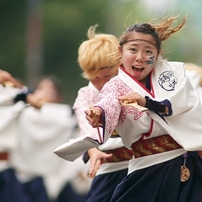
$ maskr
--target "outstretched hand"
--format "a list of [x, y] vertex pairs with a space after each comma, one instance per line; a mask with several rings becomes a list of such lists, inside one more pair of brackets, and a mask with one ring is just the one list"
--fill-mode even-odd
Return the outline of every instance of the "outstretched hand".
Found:
[[41, 96], [37, 94], [28, 94], [26, 100], [26, 102], [30, 104], [34, 107], [37, 108], [41, 108], [42, 106], [46, 101], [43, 96]]
[[12, 85], [10, 86], [16, 87], [22, 89], [23, 87], [23, 85], [14, 78], [13, 78], [11, 74], [6, 71], [2, 70], [0, 70], [0, 83], [5, 86], [8, 85]]
[[92, 178], [95, 177], [97, 171], [102, 163], [103, 159], [109, 158], [112, 157], [112, 154], [108, 154], [101, 151], [96, 148], [91, 148], [93, 149], [88, 150], [88, 153], [90, 157], [90, 166], [89, 170], [88, 177]]

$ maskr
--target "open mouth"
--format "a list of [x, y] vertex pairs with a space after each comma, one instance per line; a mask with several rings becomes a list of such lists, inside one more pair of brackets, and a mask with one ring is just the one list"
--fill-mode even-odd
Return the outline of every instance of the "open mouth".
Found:
[[143, 67], [137, 66], [132, 66], [132, 68], [135, 74], [137, 75], [141, 74], [141, 72], [145, 69]]
[[135, 71], [137, 71], [140, 72], [138, 71], [142, 72], [144, 68], [145, 67], [133, 66], [132, 65], [132, 69]]

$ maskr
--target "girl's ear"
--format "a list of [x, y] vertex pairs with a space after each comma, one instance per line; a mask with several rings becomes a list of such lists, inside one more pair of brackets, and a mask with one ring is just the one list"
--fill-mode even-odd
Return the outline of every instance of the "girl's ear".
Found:
[[119, 45], [118, 47], [118, 51], [122, 57], [122, 46]]

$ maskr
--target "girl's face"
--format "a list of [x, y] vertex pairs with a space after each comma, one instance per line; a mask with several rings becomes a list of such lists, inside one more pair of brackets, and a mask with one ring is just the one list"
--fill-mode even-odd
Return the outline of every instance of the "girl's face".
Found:
[[145, 41], [133, 41], [128, 42], [121, 47], [119, 47], [119, 50], [121, 54], [122, 58], [123, 65], [126, 71], [132, 76], [144, 85], [145, 85], [145, 81], [147, 76], [152, 70], [154, 66], [154, 62], [155, 62], [158, 56], [158, 51], [156, 47], [148, 42], [145, 42], [149, 41], [155, 44], [155, 42], [154, 38], [150, 35], [137, 32], [133, 32], [135, 33], [131, 34], [128, 40], [138, 39], [147, 40]]
[[106, 82], [110, 80], [112, 77], [116, 76], [116, 72], [114, 68], [111, 68], [107, 69], [103, 71], [100, 72], [95, 78], [90, 80], [93, 85], [100, 91]]
[[34, 92], [34, 94], [41, 98], [42, 99], [47, 102], [58, 103], [62, 102], [61, 101], [60, 99], [61, 99], [57, 92], [57, 91], [52, 81], [48, 79], [44, 79], [42, 80], [38, 83], [37, 88]]

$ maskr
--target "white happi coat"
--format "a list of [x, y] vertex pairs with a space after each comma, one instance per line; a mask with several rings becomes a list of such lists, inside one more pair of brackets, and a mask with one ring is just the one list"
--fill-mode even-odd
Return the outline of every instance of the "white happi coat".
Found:
[[[150, 92], [142, 85], [127, 74], [124, 70], [120, 69], [118, 76], [110, 80], [103, 88], [100, 93], [100, 101], [95, 105], [102, 108], [105, 112], [106, 127], [104, 129], [103, 142], [107, 141], [114, 129], [122, 136], [123, 142], [126, 147], [131, 148], [131, 145], [142, 137], [145, 139], [166, 134], [170, 135], [184, 148], [171, 151], [130, 160], [129, 173], [135, 170], [143, 168], [169, 160], [181, 155], [186, 151], [191, 151], [202, 150], [202, 109], [199, 97], [185, 74], [185, 68], [183, 63], [175, 62], [170, 62], [160, 59], [155, 62], [154, 70], [151, 74], [150, 82], [152, 90]], [[121, 106], [117, 98], [123, 95], [133, 92], [137, 92], [143, 96], [148, 96], [157, 101], [163, 101], [167, 99], [171, 104], [172, 113], [169, 117], [166, 113], [161, 117], [152, 111], [142, 112], [130, 107], [128, 108]], [[83, 148], [79, 146], [85, 144], [87, 148], [91, 146], [98, 140], [98, 136], [96, 139], [96, 129], [89, 131], [85, 138], [76, 140], [69, 142], [58, 148], [54, 151], [61, 157], [69, 157], [68, 154], [77, 153]], [[141, 135], [147, 133], [147, 136]]]
[[20, 102], [14, 105], [13, 100], [16, 96], [17, 94], [22, 92], [26, 90], [26, 88], [21, 89], [10, 87], [4, 87], [0, 84], [0, 149], [7, 150], [7, 151], [11, 150], [16, 147], [17, 143], [16, 135], [14, 134], [14, 130], [16, 126], [16, 118], [21, 110], [25, 107], [25, 103], [24, 102]]
[[190, 81], [193, 86], [197, 91], [202, 102], [202, 86], [200, 85], [201, 75], [197, 72], [194, 70], [190, 70], [186, 69], [186, 74], [190, 80]]
[[[81, 135], [87, 134], [88, 130], [92, 130], [92, 127], [88, 122], [85, 117], [85, 115], [84, 111], [88, 109], [91, 103], [94, 104], [99, 101], [98, 100], [99, 92], [91, 82], [89, 82], [88, 86], [83, 87], [78, 91], [78, 95], [75, 101], [73, 108], [75, 112], [81, 133]], [[124, 169], [128, 167], [128, 161], [123, 161], [121, 162], [105, 163], [101, 165], [97, 172], [96, 171], [96, 175], [112, 172]], [[121, 137], [116, 137], [118, 138], [110, 138], [107, 142], [102, 145], [98, 147], [101, 151], [114, 149], [119, 148], [124, 146]]]
[[[9, 87], [10, 86], [5, 87], [0, 84], [0, 152], [6, 152], [8, 153], [17, 147], [17, 141], [18, 143], [17, 136], [16, 127], [17, 121], [17, 117], [20, 111], [24, 108], [25, 104], [22, 102], [20, 102], [15, 105], [13, 105], [13, 99], [16, 95], [24, 90], [25, 89], [21, 90], [17, 88]], [[9, 168], [10, 164], [9, 160], [0, 160], [0, 172]]]
[[[101, 100], [96, 104], [104, 109], [105, 113], [106, 121], [105, 139], [115, 127], [117, 131], [122, 136], [124, 144], [129, 148], [131, 147], [132, 143], [137, 141], [143, 136], [145, 139], [166, 134], [170, 135], [184, 148], [159, 154], [144, 157], [130, 160], [129, 173], [137, 169], [143, 168], [162, 162], [175, 158], [185, 152], [185, 150], [192, 151], [202, 149], [202, 124], [201, 126], [202, 117], [201, 112], [202, 110], [199, 98], [197, 93], [193, 88], [189, 80], [185, 74], [185, 68], [183, 63], [173, 62], [169, 62], [160, 59], [156, 61], [154, 69], [151, 75], [150, 82], [152, 90], [150, 92], [143, 86], [122, 70], [120, 69], [118, 77], [115, 78], [104, 87], [100, 95]], [[166, 99], [171, 103], [172, 112], [171, 116], [163, 115], [164, 119], [152, 111], [148, 110], [148, 112], [139, 112], [138, 110], [131, 108], [121, 107], [118, 102], [117, 98], [133, 91], [137, 92], [143, 96], [148, 96], [157, 101], [162, 101]], [[141, 135], [148, 132], [147, 136]]]

